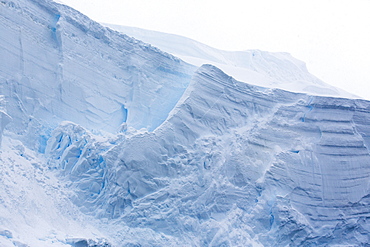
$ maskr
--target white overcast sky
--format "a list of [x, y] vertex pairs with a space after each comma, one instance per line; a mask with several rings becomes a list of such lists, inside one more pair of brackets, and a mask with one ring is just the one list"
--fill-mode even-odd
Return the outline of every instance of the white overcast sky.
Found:
[[324, 81], [370, 100], [370, 0], [226, 0], [103, 0], [60, 0], [64, 3], [78, 10], [93, 19], [100, 22], [136, 27], [182, 35], [196, 40], [219, 49], [228, 50], [237, 50], [258, 49], [268, 51], [276, 51], [289, 52], [295, 57], [305, 62], [310, 72]]

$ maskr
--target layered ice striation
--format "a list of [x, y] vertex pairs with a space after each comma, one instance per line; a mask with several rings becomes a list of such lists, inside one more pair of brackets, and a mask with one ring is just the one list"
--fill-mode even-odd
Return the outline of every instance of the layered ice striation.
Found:
[[[360, 246], [369, 243], [370, 195], [369, 191], [370, 163], [370, 101], [318, 96], [263, 87], [238, 81], [212, 65], [204, 65], [198, 68], [142, 42], [106, 28], [68, 7], [46, 0], [1, 0], [0, 5], [0, 54], [4, 59], [0, 63], [0, 112], [0, 135], [3, 139], [0, 157], [0, 245], [12, 246], [324, 246], [333, 245]], [[300, 83], [308, 90], [327, 87], [304, 70], [304, 65], [287, 55], [250, 51], [235, 54], [236, 63], [253, 82]], [[215, 55], [221, 59], [219, 51], [207, 50], [205, 56]], [[232, 53], [222, 53], [227, 61], [231, 63]]]
[[78, 126], [68, 122], [54, 131], [48, 145], [48, 153], [58, 165], [63, 177], [70, 179], [78, 196], [74, 200], [86, 213], [102, 218], [121, 221], [131, 227], [148, 228], [180, 239], [189, 245], [202, 246], [232, 246], [244, 244], [269, 246], [294, 245], [358, 244], [368, 242], [369, 190], [370, 157], [368, 149], [370, 129], [367, 124], [370, 108], [368, 101], [312, 96], [254, 86], [236, 81], [213, 66], [205, 65], [198, 70], [184, 95], [166, 121], [156, 131], [123, 136], [120, 141], [109, 148], [102, 148], [99, 140], [94, 140]]
[[120, 130], [122, 123], [139, 129], [146, 128], [151, 131], [163, 122], [186, 88], [195, 69], [176, 58], [144, 43], [106, 28], [68, 7], [45, 0], [31, 1], [6, 1], [1, 1], [0, 31], [1, 35], [0, 52], [1, 59], [0, 74], [1, 94], [6, 96], [8, 114], [14, 118], [12, 131], [23, 134], [41, 126], [55, 128], [60, 121], [65, 120], [73, 121], [92, 130], [105, 131], [114, 133]]

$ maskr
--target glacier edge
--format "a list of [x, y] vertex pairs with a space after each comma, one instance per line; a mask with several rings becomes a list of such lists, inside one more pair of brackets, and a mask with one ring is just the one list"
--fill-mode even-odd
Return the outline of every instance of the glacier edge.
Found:
[[369, 243], [369, 193], [370, 101], [316, 96], [257, 86], [237, 81], [213, 65], [204, 65], [198, 68], [147, 44], [103, 27], [75, 10], [48, 0], [1, 0], [0, 5], [0, 56], [8, 58], [0, 62], [0, 108], [0, 133], [3, 137], [0, 155], [0, 246], [72, 246], [77, 244], [108, 246], [301, 246], [362, 245]]

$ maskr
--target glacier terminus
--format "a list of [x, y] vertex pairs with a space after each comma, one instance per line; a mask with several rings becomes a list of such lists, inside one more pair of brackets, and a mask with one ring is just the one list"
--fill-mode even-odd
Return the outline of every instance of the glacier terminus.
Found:
[[238, 52], [221, 51], [184, 37], [133, 28], [98, 23], [70, 7], [48, 0], [0, 0], [0, 246], [44, 247], [154, 246], [367, 246], [370, 242], [370, 102], [326, 84], [308, 72], [304, 63], [287, 54], [253, 50]]

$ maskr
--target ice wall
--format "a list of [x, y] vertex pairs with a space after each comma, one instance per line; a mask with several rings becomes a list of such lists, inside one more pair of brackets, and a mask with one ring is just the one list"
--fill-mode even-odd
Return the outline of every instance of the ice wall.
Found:
[[[0, 245], [11, 246], [109, 246], [111, 242], [117, 246], [284, 246], [365, 245], [370, 242], [369, 214], [370, 138], [370, 105], [369, 101], [314, 96], [261, 87], [237, 81], [214, 66], [204, 65], [195, 71], [195, 67], [146, 44], [105, 28], [74, 10], [47, 0], [1, 0], [0, 8], [0, 94], [5, 96], [0, 102], [0, 133], [5, 137], [0, 153]], [[315, 84], [301, 63], [285, 55], [262, 53], [253, 61], [253, 52], [247, 57], [235, 53], [236, 63], [248, 65], [255, 73], [280, 80], [304, 81]]]
[[[48, 144], [48, 153], [52, 158], [51, 163], [60, 170], [61, 176], [72, 181], [71, 186], [78, 193], [74, 200], [86, 213], [102, 218], [120, 221], [132, 228], [151, 229], [158, 233], [174, 237], [184, 243], [197, 246], [233, 246], [242, 245], [259, 246], [302, 246], [336, 244], [364, 244], [370, 240], [368, 227], [370, 159], [368, 145], [370, 129], [366, 123], [370, 112], [370, 103], [366, 101], [312, 96], [258, 87], [236, 81], [213, 66], [205, 65], [198, 70], [184, 95], [166, 121], [152, 133], [148, 132], [122, 135], [120, 140], [111, 141], [111, 146], [102, 147], [102, 143], [80, 127], [70, 123], [64, 124], [54, 132]], [[143, 243], [137, 239], [132, 243]]]
[[0, 54], [2, 58], [0, 62], [0, 93], [6, 96], [8, 113], [14, 120], [10, 130], [22, 135], [30, 135], [30, 133], [41, 132], [39, 136], [48, 136], [51, 129], [55, 128], [60, 121], [67, 120], [80, 124], [91, 130], [104, 131], [115, 133], [124, 125], [152, 130], [162, 123], [178, 100], [187, 86], [194, 68], [174, 57], [146, 44], [103, 27], [80, 13], [68, 7], [46, 0], [23, 0], [9, 1], [5, 0], [0, 2], [1, 9], [0, 22]]

